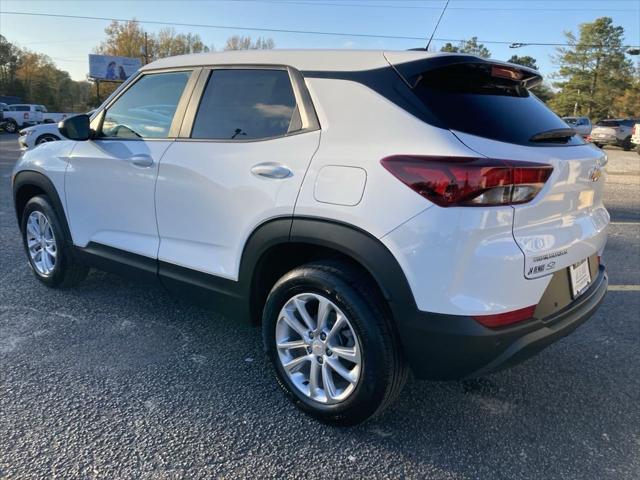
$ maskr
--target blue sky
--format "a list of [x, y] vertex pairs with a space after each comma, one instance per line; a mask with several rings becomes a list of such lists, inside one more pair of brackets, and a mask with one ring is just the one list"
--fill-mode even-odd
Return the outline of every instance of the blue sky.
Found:
[[[429, 37], [445, 0], [220, 0], [182, 1], [171, 0], [51, 1], [1, 0], [1, 11], [32, 12], [174, 22], [299, 30], [307, 30], [424, 37]], [[640, 45], [640, 0], [452, 0], [434, 37], [457, 39], [476, 37], [488, 41], [563, 43], [563, 31], [577, 31], [580, 23], [589, 22], [601, 16], [611, 16], [616, 24], [624, 27], [627, 45]], [[49, 55], [59, 67], [70, 72], [73, 79], [84, 79], [88, 70], [87, 56], [104, 37], [104, 29], [108, 21], [19, 16], [2, 14], [0, 18], [0, 33], [19, 45]], [[401, 49], [422, 46], [427, 42], [412, 40], [335, 37], [306, 34], [277, 33], [176, 26], [175, 31], [198, 33], [206, 44], [221, 48], [227, 37], [235, 34], [272, 37], [278, 48], [336, 48]], [[514, 50], [505, 45], [486, 43], [494, 58], [506, 60], [514, 53], [535, 56], [543, 74], [548, 75], [555, 70], [551, 57], [554, 53], [554, 46], [528, 46]], [[151, 32], [159, 30], [163, 26], [143, 24], [144, 29]], [[432, 44], [438, 49], [444, 42], [436, 41]]]

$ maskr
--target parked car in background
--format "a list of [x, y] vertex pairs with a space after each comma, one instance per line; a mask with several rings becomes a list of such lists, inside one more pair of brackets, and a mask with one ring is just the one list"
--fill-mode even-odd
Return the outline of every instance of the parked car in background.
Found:
[[608, 119], [597, 122], [592, 131], [590, 137], [590, 141], [599, 147], [606, 145], [614, 145], [622, 148], [626, 151], [631, 150], [632, 146], [631, 140], [632, 134], [632, 128], [638, 120], [632, 119]]
[[39, 105], [32, 105], [22, 104], [12, 105], [0, 104], [0, 108], [2, 111], [2, 120], [1, 124], [3, 129], [8, 133], [15, 133], [21, 128], [37, 124], [42, 122], [43, 115]]
[[632, 129], [632, 136], [631, 141], [635, 148], [637, 153], [640, 154], [640, 123], [636, 123]]
[[592, 128], [591, 120], [587, 117], [563, 117], [563, 120], [572, 128], [579, 134], [584, 138], [590, 135]]
[[[41, 124], [25, 128], [20, 130], [18, 140], [21, 150], [29, 150], [40, 144], [65, 139], [58, 129], [58, 123], [45, 122]], [[90, 116], [94, 113], [92, 110], [86, 114]], [[66, 118], [73, 116], [78, 114], [68, 114]]]
[[82, 114], [63, 120], [59, 130], [71, 140], [44, 144], [24, 154], [13, 170], [13, 198], [27, 259], [36, 278], [51, 289], [79, 284], [91, 266], [133, 274], [161, 284], [177, 294], [200, 300], [236, 319], [262, 324], [263, 343], [281, 385], [297, 407], [325, 421], [337, 424], [356, 424], [383, 410], [400, 393], [410, 367], [418, 378], [443, 380], [476, 377], [516, 364], [570, 333], [593, 314], [606, 294], [608, 280], [600, 256], [606, 244], [609, 215], [602, 202], [606, 155], [585, 141], [527, 90], [543, 81], [539, 73], [527, 67], [465, 55], [410, 51], [312, 51], [261, 50], [190, 55], [162, 59], [147, 65], [119, 88], [92, 118]]

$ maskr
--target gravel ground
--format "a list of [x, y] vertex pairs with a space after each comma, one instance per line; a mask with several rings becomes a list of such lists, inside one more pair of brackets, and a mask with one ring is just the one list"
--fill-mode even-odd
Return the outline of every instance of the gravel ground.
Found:
[[[181, 302], [152, 287], [136, 284], [106, 273], [94, 272], [78, 289], [59, 291], [47, 289], [35, 280], [27, 267], [12, 209], [9, 174], [18, 154], [16, 137], [0, 133], [0, 478], [14, 479], [37, 478], [321, 478], [396, 477], [446, 479], [640, 479], [640, 291], [610, 291], [598, 314], [574, 333], [518, 367], [476, 381], [437, 383], [410, 381], [399, 400], [380, 417], [356, 428], [336, 428], [319, 424], [293, 408], [279, 390], [262, 355], [259, 330]], [[605, 256], [612, 284], [640, 284], [640, 155], [610, 148], [606, 197], [614, 222]]]

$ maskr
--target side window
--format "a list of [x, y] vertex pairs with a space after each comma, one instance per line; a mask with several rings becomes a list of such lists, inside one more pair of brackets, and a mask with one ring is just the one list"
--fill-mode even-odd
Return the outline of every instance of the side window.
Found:
[[191, 72], [169, 72], [144, 75], [138, 80], [125, 92], [106, 110], [100, 136], [108, 138], [167, 138], [178, 103], [181, 97]]
[[191, 137], [198, 139], [239, 140], [254, 140], [282, 136], [293, 131], [300, 130], [302, 125], [288, 71], [282, 70], [236, 69], [222, 70], [212, 70], [193, 125]]

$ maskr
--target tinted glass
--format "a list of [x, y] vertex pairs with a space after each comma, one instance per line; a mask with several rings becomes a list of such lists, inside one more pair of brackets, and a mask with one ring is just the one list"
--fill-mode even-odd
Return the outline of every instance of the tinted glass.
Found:
[[618, 127], [620, 124], [620, 122], [612, 120], [607, 120], [605, 121], [601, 121], [596, 124], [596, 126], [611, 127]]
[[178, 103], [191, 73], [186, 71], [145, 75], [133, 85], [106, 111], [101, 133], [103, 137], [131, 138], [167, 138]]
[[211, 74], [196, 116], [192, 132], [192, 138], [235, 140], [245, 140], [260, 139], [281, 136], [300, 127], [300, 118], [288, 72], [283, 70], [267, 70], [235, 69], [233, 70], [214, 70]]
[[13, 111], [30, 111], [30, 108], [27, 106], [12, 106], [9, 108]]
[[[421, 78], [414, 91], [434, 116], [450, 129], [505, 142], [529, 145], [539, 145], [542, 143], [530, 140], [537, 134], [551, 130], [568, 128], [565, 122], [525, 88], [511, 80], [492, 76], [490, 66], [482, 64], [460, 64], [425, 73]], [[566, 143], [583, 143], [577, 136], [565, 138]]]

